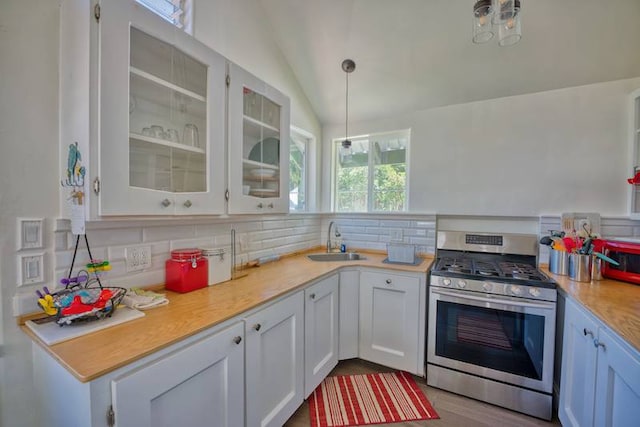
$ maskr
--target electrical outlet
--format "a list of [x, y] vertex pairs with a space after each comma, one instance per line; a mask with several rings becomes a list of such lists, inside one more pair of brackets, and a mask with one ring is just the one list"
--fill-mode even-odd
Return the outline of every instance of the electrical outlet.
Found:
[[151, 246], [137, 246], [135, 247], [131, 247], [125, 248], [125, 252], [126, 270], [128, 272], [138, 271], [147, 269], [151, 267]]

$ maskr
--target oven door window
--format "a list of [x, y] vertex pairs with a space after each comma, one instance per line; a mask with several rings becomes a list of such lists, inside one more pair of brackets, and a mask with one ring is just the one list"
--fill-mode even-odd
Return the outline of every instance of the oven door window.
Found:
[[542, 380], [542, 374], [544, 347], [544, 330], [545, 320], [544, 316], [466, 305], [438, 300], [437, 305], [436, 336], [435, 354], [439, 356], [525, 377]]

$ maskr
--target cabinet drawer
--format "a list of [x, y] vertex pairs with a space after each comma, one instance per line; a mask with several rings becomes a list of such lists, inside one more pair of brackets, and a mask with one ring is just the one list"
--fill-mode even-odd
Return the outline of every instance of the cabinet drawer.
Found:
[[419, 279], [416, 277], [411, 277], [387, 273], [363, 272], [361, 275], [361, 282], [370, 284], [374, 286], [386, 286], [392, 288], [405, 288], [408, 286], [419, 286]]

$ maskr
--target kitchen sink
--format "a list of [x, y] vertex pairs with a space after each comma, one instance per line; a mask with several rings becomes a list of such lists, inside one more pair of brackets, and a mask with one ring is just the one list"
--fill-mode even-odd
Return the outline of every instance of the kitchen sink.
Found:
[[339, 261], [343, 261], [362, 260], [367, 258], [358, 253], [320, 253], [318, 254], [311, 254], [306, 256], [313, 261], [321, 261], [328, 262]]

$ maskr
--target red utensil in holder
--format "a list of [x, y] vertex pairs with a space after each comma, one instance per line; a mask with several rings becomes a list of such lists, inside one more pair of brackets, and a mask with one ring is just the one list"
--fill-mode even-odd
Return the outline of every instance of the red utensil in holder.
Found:
[[208, 283], [208, 262], [206, 258], [202, 256], [202, 250], [194, 248], [178, 249], [171, 251], [171, 259], [167, 260], [165, 264], [166, 275], [165, 280], [165, 288], [172, 291], [183, 293], [206, 287]]

